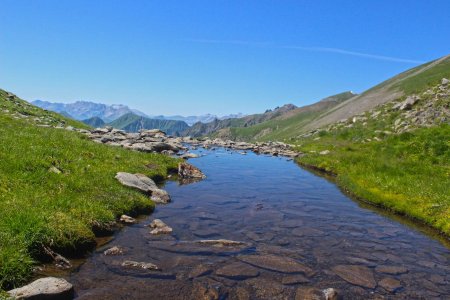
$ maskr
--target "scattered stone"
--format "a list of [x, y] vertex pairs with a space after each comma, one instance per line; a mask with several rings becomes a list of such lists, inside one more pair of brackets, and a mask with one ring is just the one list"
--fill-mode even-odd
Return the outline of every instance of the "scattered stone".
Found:
[[359, 265], [339, 265], [332, 268], [333, 272], [346, 281], [352, 284], [364, 287], [373, 289], [377, 285], [372, 272], [368, 267]]
[[403, 274], [408, 272], [408, 269], [404, 267], [398, 266], [392, 266], [384, 265], [380, 265], [375, 268], [375, 271], [379, 273], [383, 273], [387, 274], [398, 275]]
[[237, 258], [242, 261], [254, 266], [262, 268], [283, 273], [302, 273], [308, 276], [313, 274], [313, 270], [291, 258], [272, 255], [248, 255], [238, 256]]
[[330, 151], [329, 150], [325, 150], [318, 153], [321, 155], [326, 155], [330, 153]]
[[166, 204], [169, 203], [171, 199], [169, 194], [165, 190], [161, 189], [158, 188], [158, 189], [153, 190], [151, 196], [151, 200], [152, 200], [156, 203], [162, 204]]
[[182, 154], [180, 157], [184, 159], [196, 158], [200, 157], [196, 154], [187, 152], [187, 153]]
[[207, 177], [196, 167], [187, 163], [180, 163], [178, 166], [178, 173], [180, 177], [185, 178], [199, 178], [203, 179]]
[[255, 268], [243, 263], [235, 262], [220, 268], [214, 273], [219, 276], [224, 277], [236, 280], [240, 280], [259, 276], [259, 271]]
[[116, 246], [113, 247], [108, 249], [103, 252], [103, 253], [105, 256], [122, 255], [124, 254], [124, 252], [123, 248]]
[[197, 243], [214, 246], [214, 247], [239, 246], [245, 245], [245, 243], [243, 242], [230, 240], [222, 239], [218, 239], [214, 240], [203, 240], [197, 241]]
[[450, 81], [450, 80], [449, 80], [446, 78], [442, 78], [441, 83], [441, 85], [445, 85], [444, 86], [448, 84]]
[[62, 172], [61, 170], [54, 166], [51, 166], [48, 171], [52, 173], [59, 174], [63, 173]]
[[151, 270], [160, 270], [160, 268], [154, 264], [153, 263], [139, 262], [135, 261], [131, 261], [127, 260], [128, 261], [124, 261], [122, 264], [123, 267], [129, 267], [142, 269]]
[[151, 222], [150, 227], [154, 229], [149, 232], [154, 235], [164, 234], [168, 234], [172, 233], [173, 229], [159, 219], [156, 219]]
[[122, 215], [120, 218], [120, 222], [127, 224], [134, 224], [136, 223], [136, 219], [135, 219], [131, 217], [126, 215]]
[[72, 284], [61, 278], [47, 277], [36, 280], [29, 284], [20, 288], [14, 289], [8, 292], [9, 295], [15, 299], [49, 299], [56, 300], [73, 299], [74, 295], [74, 290]]
[[324, 296], [323, 292], [316, 288], [310, 287], [300, 287], [296, 290], [295, 299], [296, 300], [323, 300]]
[[399, 289], [403, 287], [402, 286], [399, 280], [392, 278], [384, 278], [377, 283], [386, 290], [392, 293], [393, 293]]

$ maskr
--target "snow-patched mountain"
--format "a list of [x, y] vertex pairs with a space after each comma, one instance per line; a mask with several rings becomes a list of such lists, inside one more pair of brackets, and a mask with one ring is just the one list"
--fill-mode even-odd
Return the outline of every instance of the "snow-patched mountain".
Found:
[[83, 120], [92, 118], [97, 117], [101, 119], [106, 122], [110, 122], [117, 119], [122, 116], [129, 113], [133, 113], [140, 116], [146, 116], [146, 114], [137, 110], [129, 108], [128, 106], [120, 104], [109, 105], [98, 103], [91, 102], [87, 101], [79, 101], [72, 103], [55, 103], [47, 101], [36, 100], [31, 103], [44, 109], [52, 111], [69, 115], [73, 118], [79, 120]]

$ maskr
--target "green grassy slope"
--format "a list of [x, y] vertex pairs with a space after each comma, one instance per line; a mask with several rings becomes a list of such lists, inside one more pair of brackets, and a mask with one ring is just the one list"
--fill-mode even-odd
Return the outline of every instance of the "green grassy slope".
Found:
[[190, 127], [183, 121], [169, 120], [151, 119], [144, 117], [139, 116], [132, 113], [128, 113], [113, 121], [108, 124], [113, 127], [118, 129], [122, 129], [131, 132], [137, 132], [142, 129], [159, 129], [171, 135], [175, 135], [180, 133]]
[[105, 126], [105, 123], [101, 118], [97, 117], [93, 117], [88, 119], [82, 120], [83, 123], [95, 128], [97, 128]]
[[420, 94], [420, 100], [409, 110], [393, 109], [394, 103], [388, 103], [353, 119], [331, 125], [309, 136], [296, 140], [298, 150], [307, 154], [297, 159], [300, 164], [336, 174], [337, 183], [347, 190], [361, 198], [427, 224], [450, 236], [450, 105], [449, 86], [436, 85], [430, 89], [428, 85], [421, 85], [429, 91]]
[[154, 204], [148, 197], [134, 190], [123, 187], [114, 178], [117, 171], [137, 172], [160, 178], [166, 176], [169, 169], [176, 168], [177, 160], [161, 155], [136, 152], [95, 143], [89, 140], [82, 134], [62, 129], [33, 126], [33, 119], [17, 117], [12, 111], [20, 111], [22, 115], [50, 116], [55, 125], [64, 122], [75, 125], [83, 125], [37, 108], [25, 105], [20, 99], [15, 99], [16, 106], [3, 90], [0, 94], [0, 189], [0, 288], [10, 288], [23, 283], [31, 274], [31, 270], [44, 245], [48, 246], [57, 251], [68, 253], [91, 246], [94, 241], [94, 229], [104, 227], [122, 213], [134, 213], [153, 210]]
[[291, 138], [297, 137], [302, 132], [301, 129], [318, 115], [355, 96], [352, 92], [346, 92], [328, 97], [314, 104], [296, 109], [283, 116], [249, 127], [232, 127], [224, 134], [219, 133], [215, 135], [231, 139], [249, 141], [270, 141], [286, 141]]

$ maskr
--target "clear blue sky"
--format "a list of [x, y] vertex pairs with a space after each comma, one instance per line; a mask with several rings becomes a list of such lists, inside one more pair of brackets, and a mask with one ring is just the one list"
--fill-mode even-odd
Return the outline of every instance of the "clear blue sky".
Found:
[[27, 100], [38, 99], [65, 102], [88, 100], [112, 104], [122, 103], [150, 114], [178, 114], [187, 115], [209, 113], [219, 114], [260, 112], [285, 103], [300, 105], [311, 103], [326, 96], [348, 90], [360, 92], [399, 72], [450, 53], [450, 1], [395, 0], [349, 1], [215, 1], [211, 0], [197, 1], [128, 1], [0, 0], [0, 88], [8, 90]]

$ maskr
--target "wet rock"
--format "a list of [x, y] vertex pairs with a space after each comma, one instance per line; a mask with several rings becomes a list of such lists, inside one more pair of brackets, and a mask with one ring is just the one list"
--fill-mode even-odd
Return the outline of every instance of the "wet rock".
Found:
[[154, 229], [149, 232], [154, 235], [164, 234], [168, 234], [172, 233], [173, 229], [159, 219], [154, 219], [149, 226]]
[[325, 297], [325, 300], [338, 300], [338, 293], [335, 289], [331, 288], [328, 288], [322, 291]]
[[154, 189], [151, 193], [151, 200], [152, 200], [156, 203], [162, 204], [166, 204], [170, 202], [171, 199], [169, 194], [165, 190], [161, 189], [157, 188], [159, 189]]
[[131, 261], [127, 260], [128, 261], [124, 261], [122, 264], [123, 267], [128, 267], [141, 269], [150, 270], [160, 270], [160, 268], [154, 264], [153, 263], [139, 262], [135, 261]]
[[302, 275], [298, 274], [299, 275], [294, 275], [286, 276], [282, 278], [282, 284], [287, 285], [292, 285], [309, 283], [310, 281], [309, 279]]
[[213, 271], [210, 266], [204, 265], [205, 264], [200, 264], [193, 268], [191, 272], [189, 273], [188, 278], [191, 279], [199, 277], [210, 274]]
[[392, 278], [384, 278], [377, 283], [386, 290], [392, 293], [401, 288], [402, 288], [402, 286], [399, 280]]
[[372, 272], [368, 267], [357, 265], [339, 265], [332, 268], [333, 272], [346, 281], [352, 284], [364, 287], [373, 289], [377, 285]]
[[113, 247], [108, 249], [103, 252], [104, 255], [107, 256], [119, 255], [123, 255], [124, 251], [123, 248], [116, 246]]
[[323, 300], [324, 296], [322, 291], [316, 288], [310, 287], [301, 287], [296, 290], [295, 299], [296, 300]]
[[245, 255], [243, 256], [238, 256], [237, 258], [242, 261], [257, 267], [283, 273], [302, 273], [308, 275], [313, 273], [312, 269], [302, 264], [291, 258], [272, 255]]
[[12, 297], [16, 299], [47, 299], [56, 300], [73, 299], [74, 295], [74, 290], [72, 284], [61, 278], [49, 277], [45, 277], [37, 280], [25, 286], [9, 291], [8, 294]]
[[219, 292], [218, 288], [215, 284], [207, 282], [195, 282], [192, 291], [192, 299], [205, 300], [218, 300], [219, 298]]
[[396, 275], [403, 274], [408, 272], [408, 269], [404, 267], [398, 266], [380, 265], [375, 268], [375, 271], [379, 273], [382, 273]]
[[122, 215], [120, 218], [120, 222], [127, 224], [134, 224], [136, 223], [136, 219], [135, 219], [131, 217], [126, 215]]
[[178, 173], [180, 177], [185, 178], [199, 178], [203, 179], [207, 177], [196, 167], [187, 163], [180, 163], [178, 166]]
[[249, 278], [256, 277], [259, 275], [259, 271], [255, 268], [243, 263], [235, 262], [220, 268], [214, 273], [219, 276], [224, 277], [236, 280], [240, 280]]
[[197, 241], [197, 243], [207, 245], [214, 246], [214, 247], [239, 246], [245, 245], [245, 243], [243, 242], [230, 240], [222, 239], [218, 239], [216, 240], [203, 240]]

